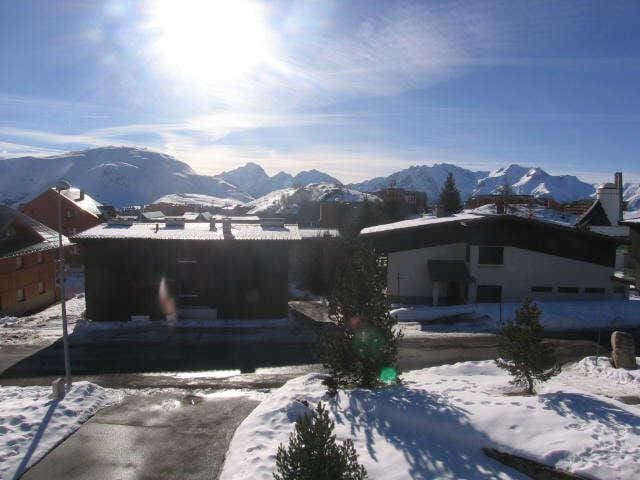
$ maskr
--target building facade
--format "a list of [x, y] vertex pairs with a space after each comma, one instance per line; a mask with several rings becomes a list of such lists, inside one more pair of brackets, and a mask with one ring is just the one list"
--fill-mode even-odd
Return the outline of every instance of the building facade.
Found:
[[[0, 205], [0, 312], [4, 314], [20, 314], [39, 309], [56, 301], [59, 296], [55, 281], [58, 240], [57, 233], [29, 217], [8, 207]], [[63, 243], [68, 249], [69, 241], [63, 236]]]
[[62, 235], [70, 236], [98, 225], [102, 221], [100, 209], [101, 205], [82, 190], [77, 188], [72, 188], [59, 192], [52, 188], [45, 191], [27, 203], [21, 206], [20, 210], [27, 215], [48, 227], [56, 231], [58, 230], [58, 201], [61, 200], [62, 214]]
[[526, 297], [542, 300], [596, 300], [628, 297], [627, 286], [615, 280], [614, 271], [616, 252], [619, 243], [615, 238], [553, 223], [510, 215], [486, 215], [464, 214], [451, 217], [414, 219], [364, 229], [360, 235], [373, 241], [374, 245], [387, 256], [389, 293], [395, 298], [409, 303], [452, 304], [482, 302], [520, 302]]
[[209, 318], [278, 318], [288, 315], [288, 258], [290, 244], [304, 240], [297, 225], [286, 225], [280, 220], [263, 220], [259, 223], [235, 223], [231, 221], [151, 223], [113, 222], [95, 227], [76, 236], [75, 240], [80, 244], [85, 268], [85, 290], [87, 317], [95, 321], [124, 321], [140, 316], [156, 319], [179, 317], [190, 318], [194, 311], [206, 311]]

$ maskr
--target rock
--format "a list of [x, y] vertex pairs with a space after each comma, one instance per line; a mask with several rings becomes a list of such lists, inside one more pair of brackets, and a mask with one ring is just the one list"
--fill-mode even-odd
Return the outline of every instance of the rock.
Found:
[[612, 353], [612, 362], [614, 367], [617, 368], [633, 369], [637, 368], [635, 353], [635, 345], [633, 336], [629, 333], [618, 331], [613, 332], [611, 337]]

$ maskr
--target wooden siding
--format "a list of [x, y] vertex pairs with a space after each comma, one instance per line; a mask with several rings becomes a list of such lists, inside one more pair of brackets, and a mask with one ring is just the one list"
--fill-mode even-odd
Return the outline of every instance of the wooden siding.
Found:
[[288, 245], [284, 242], [221, 241], [211, 242], [178, 240], [174, 241], [159, 241], [118, 239], [84, 241], [81, 246], [85, 267], [85, 287], [88, 318], [98, 321], [127, 320], [133, 315], [148, 315], [158, 319], [163, 317], [158, 298], [160, 282], [164, 279], [179, 308], [194, 305], [216, 308], [222, 318], [270, 318], [287, 316], [288, 296]]
[[[22, 267], [17, 269], [17, 257], [11, 257], [0, 260], [0, 309], [3, 313], [16, 314], [28, 312], [48, 305], [56, 301], [55, 274], [55, 251], [42, 252], [42, 263], [38, 263], [38, 253], [31, 254], [22, 256]], [[24, 301], [18, 303], [17, 291], [24, 288], [25, 294]], [[44, 285], [44, 292], [40, 293], [37, 285], [42, 281]]]

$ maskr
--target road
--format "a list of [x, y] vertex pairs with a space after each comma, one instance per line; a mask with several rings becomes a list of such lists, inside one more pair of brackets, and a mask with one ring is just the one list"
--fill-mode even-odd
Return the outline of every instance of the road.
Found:
[[[237, 426], [257, 405], [260, 393], [277, 388], [291, 378], [320, 368], [315, 357], [313, 328], [293, 327], [238, 330], [231, 328], [166, 328], [159, 325], [149, 329], [97, 332], [87, 335], [73, 335], [71, 339], [71, 358], [75, 380], [88, 380], [106, 387], [126, 389], [127, 395], [122, 403], [102, 410], [38, 463], [23, 475], [23, 479], [186, 479], [217, 478], [229, 442]], [[12, 342], [0, 344], [0, 385], [49, 385], [53, 379], [63, 373], [62, 342], [52, 334], [32, 336], [31, 325], [20, 324], [6, 329], [3, 335]], [[492, 359], [496, 354], [496, 336], [488, 334], [426, 333], [402, 339], [398, 362], [403, 371], [460, 361]], [[557, 355], [564, 362], [594, 354], [597, 347], [592, 341], [578, 339], [553, 339]], [[36, 344], [20, 343], [23, 338], [40, 339]]]
[[154, 479], [209, 480], [217, 478], [223, 464], [226, 450], [235, 430], [240, 423], [258, 404], [257, 400], [243, 397], [213, 398], [186, 392], [174, 393], [165, 391], [141, 392], [126, 397], [122, 403], [102, 410], [22, 476], [22, 480], [129, 480]]

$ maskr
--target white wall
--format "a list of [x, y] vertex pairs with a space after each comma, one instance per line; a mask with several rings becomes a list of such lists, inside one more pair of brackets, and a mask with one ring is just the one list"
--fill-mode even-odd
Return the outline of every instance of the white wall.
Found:
[[[503, 266], [478, 265], [478, 245], [471, 245], [470, 252], [469, 272], [477, 281], [469, 287], [469, 301], [475, 301], [476, 285], [501, 285], [503, 302], [519, 302], [527, 296], [542, 300], [595, 300], [614, 297], [612, 277], [614, 268], [513, 247], [504, 247]], [[433, 286], [428, 274], [427, 261], [431, 259], [452, 260], [466, 260], [466, 246], [463, 242], [445, 245], [390, 253], [387, 280], [390, 294], [405, 297], [432, 297]], [[531, 286], [553, 286], [553, 293], [531, 293]], [[579, 294], [558, 293], [558, 286], [579, 288]], [[584, 292], [585, 287], [605, 288], [605, 294], [593, 294]], [[397, 291], [397, 273], [400, 273], [400, 292]], [[624, 297], [618, 293], [619, 298]]]
[[[454, 260], [465, 260], [466, 248], [465, 242], [391, 253], [388, 257], [388, 267], [387, 284], [392, 295], [423, 297], [432, 297], [432, 283], [429, 277], [427, 261], [431, 259]], [[397, 290], [397, 273], [400, 273], [400, 294]]]
[[[535, 299], [562, 300], [590, 299], [595, 300], [612, 297], [613, 293], [613, 284], [611, 277], [614, 272], [614, 268], [595, 264], [513, 247], [504, 247], [503, 265], [498, 266], [488, 265], [478, 265], [479, 246], [471, 246], [469, 267], [471, 275], [477, 280], [477, 285], [502, 285], [502, 300], [506, 302], [521, 302], [527, 295]], [[537, 293], [531, 292], [531, 286], [553, 286], [553, 292], [545, 293]], [[563, 293], [558, 293], [558, 287], [579, 287], [579, 294]], [[583, 292], [585, 287], [605, 288], [605, 294], [588, 294]]]

